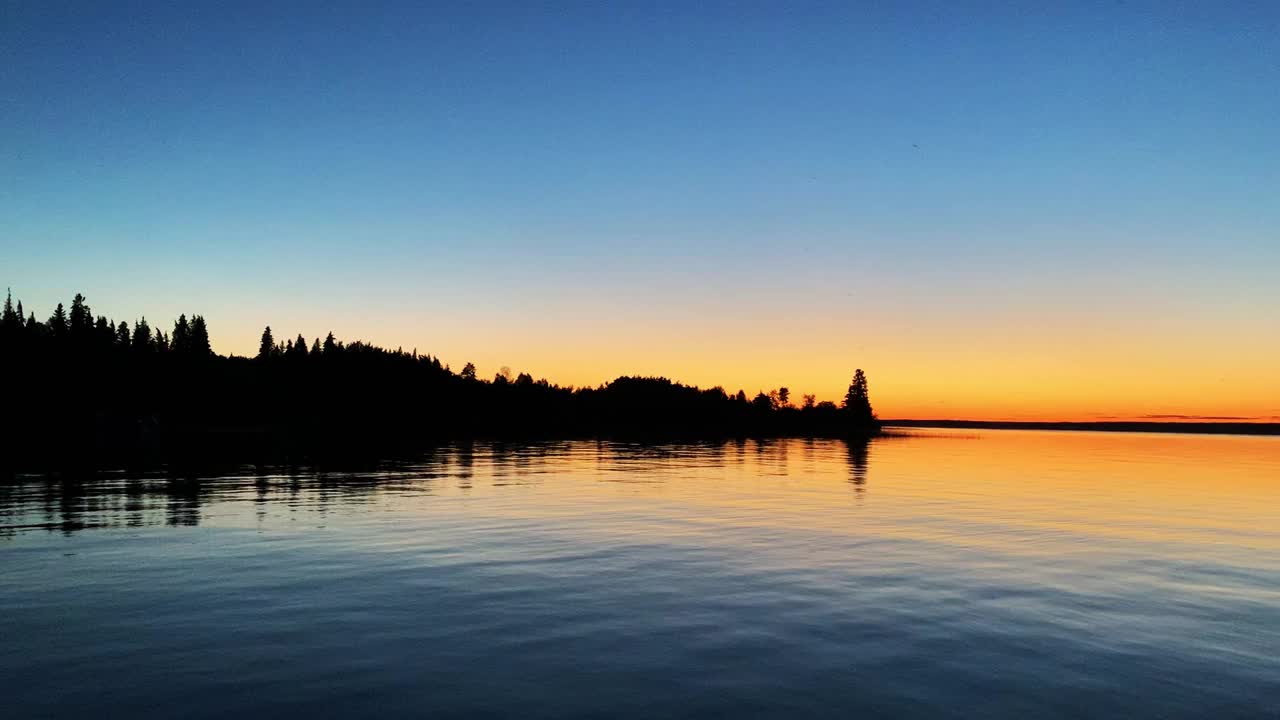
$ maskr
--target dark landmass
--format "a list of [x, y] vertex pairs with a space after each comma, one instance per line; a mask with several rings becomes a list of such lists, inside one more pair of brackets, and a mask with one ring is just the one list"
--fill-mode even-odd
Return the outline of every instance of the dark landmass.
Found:
[[0, 322], [0, 375], [7, 390], [0, 425], [0, 470], [125, 467], [220, 462], [288, 462], [385, 456], [454, 440], [601, 437], [654, 440], [797, 436], [868, 438], [879, 431], [862, 370], [857, 370], [841, 406], [806, 396], [797, 406], [786, 386], [755, 394], [689, 386], [661, 377], [621, 377], [597, 387], [565, 387], [504, 369], [490, 380], [479, 378], [471, 362], [456, 372], [433, 356], [328, 337], [308, 342], [301, 336], [278, 343], [269, 327], [264, 331], [257, 357], [220, 356], [213, 351], [203, 316], [179, 317], [169, 334], [152, 329], [144, 317], [130, 324], [93, 316], [84, 298], [77, 294], [68, 312], [61, 303], [43, 323], [7, 297]]
[[1280, 435], [1280, 423], [1220, 422], [1180, 422], [1118, 421], [1059, 422], [1018, 421], [929, 420], [910, 419], [881, 420], [883, 427], [919, 427], [985, 429], [1022, 429], [1121, 432], [1263, 435]]

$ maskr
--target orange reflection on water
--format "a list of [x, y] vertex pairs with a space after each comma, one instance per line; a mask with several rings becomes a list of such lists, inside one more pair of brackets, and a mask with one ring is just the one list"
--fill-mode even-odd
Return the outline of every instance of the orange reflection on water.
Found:
[[[867, 445], [825, 440], [770, 440], [648, 447], [596, 442], [572, 442], [520, 448], [485, 447], [471, 450], [465, 485], [448, 481], [459, 465], [456, 454], [440, 458], [446, 470], [423, 502], [392, 506], [395, 512], [430, 515], [434, 523], [447, 523], [457, 511], [487, 514], [495, 525], [516, 523], [566, 535], [566, 540], [591, 545], [658, 541], [704, 546], [744, 544], [758, 551], [758, 562], [785, 567], [794, 552], [821, 553], [829, 538], [862, 538], [872, 545], [907, 542], [936, 544], [940, 555], [982, 552], [997, 557], [1036, 556], [1049, 565], [1069, 555], [1084, 563], [1092, 553], [1231, 565], [1241, 546], [1280, 559], [1280, 439], [1254, 437], [996, 430], [974, 431], [913, 430], [909, 435], [876, 439]], [[813, 536], [812, 546], [795, 540], [805, 533]]]

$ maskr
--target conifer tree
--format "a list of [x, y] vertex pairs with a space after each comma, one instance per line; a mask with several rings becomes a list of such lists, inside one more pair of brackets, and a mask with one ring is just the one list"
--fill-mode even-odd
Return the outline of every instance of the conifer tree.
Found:
[[87, 337], [93, 326], [93, 321], [89, 307], [85, 304], [85, 298], [78, 292], [73, 299], [68, 323], [71, 334], [80, 338]]
[[62, 338], [68, 333], [68, 320], [66, 312], [62, 303], [58, 303], [54, 312], [49, 319], [47, 324], [51, 334], [55, 337]]
[[175, 353], [185, 355], [191, 353], [191, 330], [185, 314], [181, 314], [179, 318], [175, 323], [171, 338], [170, 347]]
[[5, 329], [10, 330], [20, 327], [22, 323], [22, 319], [20, 314], [20, 310], [16, 311], [13, 304], [10, 290], [7, 295], [3, 307], [3, 314], [0, 323]]
[[866, 377], [862, 369], [857, 369], [845, 396], [843, 403], [844, 409], [851, 414], [856, 422], [865, 423], [874, 421], [874, 415], [869, 400], [869, 395]]
[[198, 357], [207, 357], [213, 354], [211, 347], [206, 323], [202, 315], [194, 315], [191, 325], [189, 342], [191, 354]]
[[131, 341], [130, 331], [127, 323], [122, 321], [119, 324], [116, 329], [116, 345], [122, 348], [126, 349], [130, 347]]
[[144, 315], [141, 319], [135, 322], [132, 340], [132, 346], [135, 350], [142, 351], [149, 351], [154, 349], [152, 331], [147, 322]]
[[275, 343], [271, 329], [268, 325], [264, 330], [261, 337], [259, 350], [257, 358], [261, 360], [265, 360], [273, 355], [275, 351]]
[[115, 331], [114, 324], [104, 316], [99, 316], [94, 325], [94, 340], [95, 344], [103, 348], [109, 348], [115, 343]]

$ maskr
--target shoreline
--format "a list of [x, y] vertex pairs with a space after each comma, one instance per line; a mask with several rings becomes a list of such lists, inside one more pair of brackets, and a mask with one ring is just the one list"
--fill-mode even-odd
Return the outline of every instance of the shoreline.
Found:
[[883, 428], [999, 429], [1010, 430], [1046, 430], [1216, 435], [1280, 436], [1280, 423], [1220, 422], [1158, 422], [1136, 421], [993, 421], [961, 420], [891, 419], [880, 421]]

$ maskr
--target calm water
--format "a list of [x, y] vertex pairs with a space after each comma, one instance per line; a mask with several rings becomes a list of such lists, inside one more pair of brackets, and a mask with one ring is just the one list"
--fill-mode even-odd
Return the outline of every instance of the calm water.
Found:
[[1280, 439], [998, 431], [967, 433], [919, 431], [917, 437], [880, 439], [863, 448], [825, 440], [646, 447], [590, 442], [448, 448], [410, 464], [347, 473], [246, 469], [202, 479], [122, 476], [78, 484], [29, 479], [0, 491], [0, 705], [6, 718], [50, 717], [423, 716], [753, 716], [1280, 717]]

